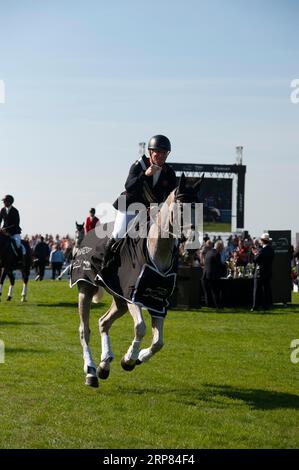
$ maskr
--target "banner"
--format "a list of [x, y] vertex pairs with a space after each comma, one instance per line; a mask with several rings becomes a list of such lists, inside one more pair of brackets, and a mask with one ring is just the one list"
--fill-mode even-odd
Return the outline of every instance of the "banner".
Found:
[[292, 291], [291, 270], [291, 257], [290, 253], [291, 239], [291, 230], [269, 230], [268, 232], [271, 239], [271, 243], [275, 253], [275, 257], [273, 263], [272, 289], [273, 303], [285, 303], [291, 302]]

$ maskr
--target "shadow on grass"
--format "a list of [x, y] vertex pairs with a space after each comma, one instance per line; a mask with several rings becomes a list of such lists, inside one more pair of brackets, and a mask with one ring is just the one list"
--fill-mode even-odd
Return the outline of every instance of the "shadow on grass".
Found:
[[[37, 322], [33, 322], [15, 321], [1, 321], [0, 319], [0, 325], [5, 326], [7, 325], [16, 326], [20, 325], [24, 326], [28, 325], [29, 326], [37, 325], [41, 325], [41, 323]], [[44, 323], [42, 324], [44, 325], [46, 324]]]
[[[77, 302], [69, 301], [71, 302], [67, 302], [47, 303], [40, 303], [36, 304], [37, 307], [50, 308], [54, 307], [65, 308], [78, 308], [78, 302]], [[99, 302], [101, 303], [95, 304], [91, 304], [91, 309], [92, 309], [104, 306], [106, 304]]]
[[230, 403], [221, 399], [222, 398], [236, 400], [244, 402], [253, 410], [293, 409], [299, 409], [299, 395], [282, 392], [271, 391], [259, 389], [247, 389], [226, 385], [204, 384], [202, 389], [198, 389], [192, 388], [183, 390], [164, 387], [128, 388], [119, 386], [117, 391], [129, 395], [137, 395], [142, 396], [148, 394], [157, 395], [161, 396], [166, 395], [174, 396], [174, 401], [190, 406], [202, 406], [202, 402], [206, 402], [210, 406], [217, 408], [233, 408], [242, 406], [242, 403]]
[[70, 308], [74, 308], [78, 307], [78, 302], [77, 302], [69, 301], [71, 302], [66, 302], [48, 303], [41, 303], [35, 304], [39, 307], [44, 307], [48, 308], [57, 307], [66, 308], [64, 307]]
[[18, 348], [20, 347], [15, 348], [9, 347], [5, 347], [5, 353], [14, 354], [25, 354], [29, 353], [44, 354], [52, 353], [54, 351], [52, 350], [47, 350], [28, 348]]
[[206, 388], [209, 395], [218, 395], [235, 400], [240, 400], [247, 403], [252, 409], [257, 409], [264, 410], [288, 408], [289, 409], [299, 409], [299, 395], [289, 394], [291, 393], [280, 392], [258, 389], [247, 389], [235, 387], [227, 385], [223, 385], [205, 384], [204, 387]]
[[250, 307], [246, 308], [242, 307], [243, 308], [233, 307], [226, 307], [223, 309], [217, 310], [213, 308], [203, 307], [197, 313], [214, 313], [218, 315], [235, 314], [244, 314], [260, 316], [266, 316], [282, 314], [290, 314], [299, 313], [299, 305], [292, 305], [294, 304], [286, 306], [276, 306], [268, 310], [261, 309], [254, 311], [250, 311]]

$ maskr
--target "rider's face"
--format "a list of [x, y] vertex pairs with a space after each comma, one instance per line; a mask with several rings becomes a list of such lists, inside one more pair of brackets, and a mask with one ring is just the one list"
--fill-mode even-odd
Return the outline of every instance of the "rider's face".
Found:
[[150, 150], [150, 158], [152, 163], [159, 166], [163, 166], [167, 158], [169, 152], [164, 150], [154, 149], [155, 150]]
[[4, 205], [5, 207], [9, 207], [11, 205], [9, 201], [5, 200], [3, 200]]

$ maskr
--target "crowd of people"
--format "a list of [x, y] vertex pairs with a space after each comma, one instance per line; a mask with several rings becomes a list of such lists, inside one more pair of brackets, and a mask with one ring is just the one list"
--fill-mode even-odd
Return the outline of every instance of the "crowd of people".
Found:
[[[61, 271], [64, 264], [69, 265], [71, 262], [73, 255], [73, 250], [75, 246], [75, 239], [68, 234], [62, 237], [57, 233], [55, 237], [51, 234], [47, 234], [43, 235], [39, 234], [31, 235], [31, 237], [27, 235], [23, 238], [29, 243], [33, 256], [33, 263], [36, 270], [36, 280], [43, 280], [45, 273], [45, 269], [47, 265], [50, 265], [52, 269], [52, 279], [60, 279]], [[99, 220], [95, 215], [95, 208], [91, 208], [85, 222], [85, 227], [82, 225], [86, 234], [93, 229]]]
[[236, 277], [244, 273], [245, 268], [254, 263], [254, 257], [260, 245], [259, 238], [251, 237], [250, 234], [233, 234], [228, 237], [225, 243], [220, 236], [216, 236], [210, 237], [209, 234], [205, 234], [200, 248], [193, 252], [193, 256], [191, 258], [188, 249], [188, 240], [185, 239], [180, 246], [180, 264], [187, 264], [195, 266], [200, 266], [204, 267], [206, 253], [214, 247], [217, 241], [222, 242], [222, 248], [220, 254], [222, 263], [226, 265], [228, 270], [233, 277]]
[[[244, 232], [240, 234], [232, 234], [226, 239], [226, 243], [222, 240], [221, 236], [216, 236], [210, 237], [209, 234], [205, 234], [200, 248], [192, 252], [191, 258], [188, 248], [188, 240], [185, 239], [180, 245], [179, 252], [180, 250], [179, 263], [181, 265], [199, 266], [204, 267], [206, 253], [214, 247], [217, 241], [222, 241], [222, 248], [220, 252], [221, 260], [225, 267], [225, 276], [230, 277], [253, 277], [255, 266], [255, 257], [261, 245], [260, 237], [251, 237], [250, 234]], [[299, 246], [295, 249], [293, 245], [289, 245], [289, 250], [292, 272], [292, 277], [295, 284], [298, 284], [299, 270]]]
[[61, 274], [61, 270], [64, 263], [71, 264], [73, 248], [75, 245], [75, 240], [68, 234], [62, 237], [57, 234], [55, 237], [50, 234], [40, 235], [42, 234], [35, 234], [30, 237], [27, 235], [23, 238], [27, 240], [31, 248], [33, 257], [33, 265], [36, 270], [36, 280], [43, 280], [46, 266], [50, 265], [52, 272], [52, 280], [56, 279]]
[[[247, 232], [240, 234], [233, 234], [228, 237], [225, 243], [220, 236], [211, 238], [208, 234], [204, 235], [202, 244], [199, 249], [194, 250], [188, 248], [192, 245], [193, 238], [192, 232], [183, 241], [180, 245], [179, 250], [179, 266], [186, 265], [197, 267], [201, 267], [203, 271], [202, 284], [205, 295], [206, 305], [215, 307], [222, 308], [221, 295], [221, 278], [236, 278], [245, 277], [254, 279], [253, 298], [252, 310], [257, 310], [261, 305], [265, 311], [269, 309], [272, 304], [271, 282], [272, 274], [272, 266], [274, 258], [274, 250], [271, 245], [271, 240], [268, 233], [263, 233], [259, 238], [250, 236]], [[291, 244], [288, 248], [291, 271], [291, 277], [294, 286], [298, 286], [299, 270], [299, 246], [296, 250]]]

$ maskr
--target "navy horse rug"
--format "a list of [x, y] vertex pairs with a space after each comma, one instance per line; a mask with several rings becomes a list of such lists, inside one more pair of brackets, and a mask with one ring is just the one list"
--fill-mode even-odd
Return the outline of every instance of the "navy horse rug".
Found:
[[147, 250], [146, 238], [135, 238], [127, 237], [117, 242], [112, 249], [113, 253], [113, 257], [105, 268], [101, 271], [101, 266], [104, 255], [105, 248], [108, 238], [98, 238], [96, 234], [96, 230], [90, 230], [82, 242], [72, 263], [70, 284], [72, 288], [79, 281], [85, 281], [95, 286], [100, 285], [104, 286], [111, 294], [119, 296], [129, 302], [137, 304], [144, 308], [148, 309], [153, 316], [164, 316], [166, 315], [170, 297], [174, 291], [176, 279], [176, 256], [173, 257], [173, 264], [167, 273], [161, 273], [150, 259]]

